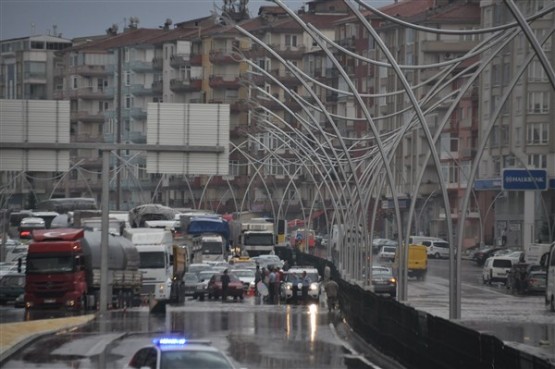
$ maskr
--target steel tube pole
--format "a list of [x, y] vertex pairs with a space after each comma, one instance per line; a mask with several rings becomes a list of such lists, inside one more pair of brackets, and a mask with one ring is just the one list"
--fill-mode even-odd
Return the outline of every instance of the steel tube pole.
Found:
[[102, 229], [101, 233], [100, 272], [100, 279], [99, 314], [102, 315], [107, 312], [108, 296], [108, 284], [107, 280], [108, 272], [108, 246], [109, 210], [109, 166], [110, 150], [102, 150], [102, 188], [101, 211], [102, 212], [101, 219]]

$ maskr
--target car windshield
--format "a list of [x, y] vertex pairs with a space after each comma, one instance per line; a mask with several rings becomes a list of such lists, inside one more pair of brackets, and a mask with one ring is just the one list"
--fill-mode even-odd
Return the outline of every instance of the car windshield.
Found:
[[383, 250], [383, 252], [391, 253], [395, 253], [396, 252], [396, 248], [394, 247], [384, 247]]
[[391, 272], [391, 269], [387, 268], [374, 268], [376, 267], [372, 268], [372, 273], [374, 276], [379, 275], [389, 275], [393, 272]]
[[240, 278], [243, 277], [250, 277], [254, 278], [254, 271], [246, 270], [233, 270], [232, 273], [238, 277]]
[[74, 258], [70, 255], [65, 256], [47, 257], [32, 257], [27, 259], [26, 269], [27, 273], [32, 274], [48, 273], [65, 272], [69, 272], [73, 271], [74, 265]]
[[211, 278], [216, 272], [214, 271], [203, 271], [199, 273], [198, 278], [199, 276], [199, 281], [203, 281]]
[[196, 274], [194, 273], [186, 273], [184, 279], [186, 283], [195, 283], [199, 281], [199, 280]]
[[161, 354], [160, 365], [160, 369], [173, 369], [177, 368], [184, 369], [233, 369], [232, 364], [227, 360], [223, 354], [215, 351], [207, 351], [178, 350], [174, 351], [163, 351]]

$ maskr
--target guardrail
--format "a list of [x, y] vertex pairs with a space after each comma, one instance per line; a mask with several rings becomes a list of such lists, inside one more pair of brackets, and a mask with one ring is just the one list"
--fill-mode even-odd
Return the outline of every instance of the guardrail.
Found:
[[312, 255], [296, 252], [295, 259], [299, 265], [314, 265], [323, 277], [326, 266], [330, 268], [331, 278], [337, 281], [340, 287], [339, 298], [340, 306], [345, 318], [354, 331], [368, 343], [407, 367], [418, 369], [422, 368], [453, 369], [481, 368], [544, 369], [554, 368], [548, 359], [539, 357], [507, 345], [497, 337], [479, 332], [443, 318], [437, 317], [391, 299], [380, 296], [341, 279], [340, 274], [330, 261]]

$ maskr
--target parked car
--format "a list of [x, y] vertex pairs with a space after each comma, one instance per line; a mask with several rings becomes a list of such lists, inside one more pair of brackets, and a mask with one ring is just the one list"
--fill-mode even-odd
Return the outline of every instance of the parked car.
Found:
[[[224, 273], [217, 273], [212, 276], [208, 283], [207, 292], [208, 299], [215, 298], [213, 299], [218, 299], [223, 296], [221, 278]], [[244, 299], [244, 294], [243, 283], [238, 277], [229, 272], [230, 282], [228, 286], [228, 290], [227, 295], [235, 300], [238, 298], [242, 300]]]
[[395, 257], [395, 255], [397, 248], [394, 246], [382, 246], [377, 256], [379, 260], [386, 261], [393, 261]]
[[546, 289], [547, 270], [541, 266], [536, 264], [520, 263], [515, 263], [512, 267], [508, 275], [506, 285], [512, 294], [541, 293], [544, 293]]
[[168, 369], [172, 368], [191, 369], [209, 368], [228, 369], [236, 369], [235, 364], [222, 352], [218, 349], [212, 346], [209, 341], [191, 340], [179, 337], [163, 337], [154, 340], [150, 345], [144, 346], [134, 353], [125, 369], [141, 369], [145, 368], [158, 369]]
[[488, 247], [476, 251], [473, 255], [472, 258], [476, 263], [479, 266], [483, 266], [485, 262], [489, 257], [493, 256], [493, 254], [501, 249], [502, 248], [496, 247]]
[[482, 275], [482, 279], [484, 284], [490, 284], [494, 282], [501, 282], [506, 284], [508, 275], [512, 267], [518, 260], [502, 256], [497, 257], [495, 256], [487, 259], [483, 267]]
[[374, 265], [376, 266], [372, 266], [372, 281], [371, 281], [373, 292], [378, 293], [386, 293], [395, 299], [397, 292], [397, 281], [393, 274], [392, 269], [387, 267]]
[[0, 277], [0, 303], [4, 304], [6, 303], [15, 301], [16, 299], [24, 293], [25, 283], [25, 274], [17, 273], [10, 273]]
[[427, 247], [427, 253], [428, 257], [437, 259], [444, 258], [449, 258], [450, 253], [449, 244], [447, 241], [441, 240], [428, 240], [426, 241], [422, 241], [421, 244]]

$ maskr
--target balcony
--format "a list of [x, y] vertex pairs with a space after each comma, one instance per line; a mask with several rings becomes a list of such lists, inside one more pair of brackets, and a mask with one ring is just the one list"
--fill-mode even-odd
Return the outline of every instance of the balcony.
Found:
[[138, 107], [134, 107], [130, 109], [129, 113], [132, 118], [138, 120], [145, 120], [147, 117], [147, 112], [142, 108]]
[[190, 60], [191, 67], [192, 66], [202, 66], [202, 56], [201, 54], [197, 54], [195, 55], [191, 55]]
[[257, 102], [262, 106], [270, 110], [283, 110], [284, 108], [283, 104], [277, 101], [268, 99], [258, 99]]
[[23, 75], [23, 83], [30, 84], [46, 84], [47, 82], [47, 77], [46, 73], [32, 72], [25, 72]]
[[202, 87], [202, 79], [189, 79], [185, 80], [177, 79], [170, 79], [170, 89], [174, 92], [190, 92], [201, 91]]
[[160, 81], [154, 81], [151, 86], [152, 93], [157, 95], [162, 94], [163, 90], [163, 83], [160, 79]]
[[190, 55], [172, 55], [170, 58], [170, 66], [175, 69], [179, 69], [191, 65], [190, 59]]
[[70, 115], [70, 120], [73, 121], [80, 121], [86, 123], [102, 123], [105, 121], [105, 117], [104, 112], [91, 113], [86, 111], [77, 111], [75, 112], [71, 112]]
[[69, 68], [69, 74], [79, 75], [86, 77], [105, 77], [113, 74], [114, 70], [114, 65], [80, 65], [78, 66], [74, 66]]
[[138, 96], [146, 96], [153, 95], [153, 91], [152, 88], [148, 88], [141, 84], [134, 84], [130, 86], [130, 91], [133, 95]]
[[285, 87], [290, 88], [295, 87], [301, 85], [301, 82], [292, 74], [288, 72], [281, 72], [277, 69], [271, 71], [271, 74], [278, 79], [278, 81], [284, 85]]
[[277, 51], [278, 55], [287, 60], [289, 60], [302, 59], [302, 58], [306, 51], [306, 48], [303, 46], [299, 46], [293, 47], [278, 45], [272, 45], [272, 48]]
[[76, 135], [71, 135], [70, 138], [70, 142], [75, 143], [100, 143], [104, 142], [104, 137], [102, 136], [93, 135], [89, 134], [78, 134]]
[[211, 50], [209, 56], [209, 61], [214, 64], [220, 64], [218, 65], [227, 64], [238, 64], [241, 58], [237, 55], [235, 55], [232, 51], [224, 50]]
[[247, 101], [243, 99], [242, 99], [234, 101], [230, 105], [230, 109], [231, 113], [236, 113], [245, 112], [249, 110], [249, 107]]
[[212, 75], [211, 75], [209, 79], [209, 85], [211, 88], [224, 89], [239, 89], [240, 87], [240, 79], [241, 78], [232, 76], [232, 78], [230, 79], [225, 79], [224, 76]]
[[130, 69], [136, 72], [150, 72], [154, 70], [152, 62], [143, 61], [139, 61], [135, 60], [136, 61], [131, 61], [129, 64]]
[[161, 57], [154, 57], [152, 60], [152, 66], [153, 70], [158, 71], [164, 70], [163, 69], [163, 58]]
[[107, 88], [101, 89], [90, 87], [86, 87], [68, 91], [68, 98], [77, 98], [87, 100], [110, 100], [114, 98], [114, 88]]
[[146, 144], [147, 138], [146, 140], [146, 136], [143, 132], [137, 131], [130, 131], [128, 137], [129, 141], [136, 144]]

